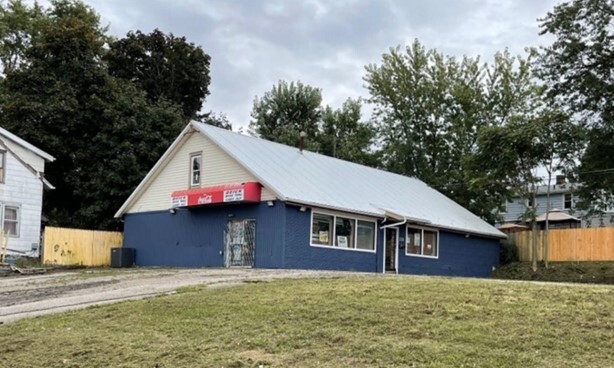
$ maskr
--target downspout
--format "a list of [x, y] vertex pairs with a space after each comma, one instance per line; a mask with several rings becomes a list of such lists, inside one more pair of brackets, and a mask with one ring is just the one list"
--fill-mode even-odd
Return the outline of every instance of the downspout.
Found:
[[396, 223], [385, 225], [380, 227], [380, 229], [385, 229], [391, 227], [403, 225], [407, 223], [408, 219], [406, 217], [402, 217], [405, 219], [403, 221]]

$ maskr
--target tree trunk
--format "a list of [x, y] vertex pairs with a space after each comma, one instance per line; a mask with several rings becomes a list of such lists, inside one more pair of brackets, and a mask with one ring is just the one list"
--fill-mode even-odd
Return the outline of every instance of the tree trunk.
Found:
[[549, 222], [550, 200], [550, 190], [551, 186], [550, 185], [552, 175], [552, 171], [550, 168], [548, 171], [548, 177], [547, 200], [546, 206], [545, 223], [545, 229], [543, 249], [543, 256], [544, 264], [545, 268], [548, 268], [548, 256]]
[[532, 266], [533, 272], [537, 272], [537, 265], [538, 251], [537, 247], [538, 243], [537, 240], [536, 217], [536, 192], [535, 185], [533, 185], [532, 198], [531, 218], [532, 240]]

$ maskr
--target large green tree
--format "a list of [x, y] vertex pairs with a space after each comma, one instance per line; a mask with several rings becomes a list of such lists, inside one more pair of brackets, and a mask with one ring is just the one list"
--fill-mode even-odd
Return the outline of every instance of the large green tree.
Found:
[[554, 38], [554, 42], [541, 50], [540, 61], [540, 76], [546, 83], [550, 97], [560, 100], [573, 114], [575, 121], [588, 130], [588, 144], [581, 158], [581, 164], [578, 170], [581, 183], [580, 194], [585, 201], [585, 207], [595, 210], [603, 210], [614, 205], [614, 18], [614, 5], [613, 1], [595, 0], [572, 0], [558, 5], [540, 21], [541, 33]]
[[210, 75], [209, 76], [210, 58], [201, 47], [189, 42], [183, 37], [176, 37], [172, 34], [166, 34], [156, 29], [148, 35], [140, 31], [130, 32], [123, 38], [110, 43], [110, 49], [104, 57], [108, 65], [109, 73], [113, 76], [128, 80], [136, 84], [138, 88], [146, 92], [146, 96], [153, 102], [165, 99], [181, 107], [185, 119], [192, 119], [196, 117], [209, 93]]
[[42, 8], [37, 3], [30, 7], [21, 0], [11, 0], [7, 2], [0, 1], [0, 72], [10, 72], [19, 66], [24, 59], [24, 55], [26, 51], [31, 45], [34, 40], [38, 37], [42, 23], [45, 19]]
[[531, 80], [530, 59], [514, 58], [506, 52], [496, 54], [491, 66], [482, 63], [478, 58], [465, 57], [460, 60], [445, 56], [435, 50], [428, 50], [417, 41], [404, 49], [394, 48], [384, 55], [380, 65], [367, 65], [365, 80], [375, 108], [374, 114], [382, 147], [382, 162], [385, 168], [391, 171], [419, 178], [475, 213], [492, 222], [496, 220], [497, 214], [492, 210], [501, 206], [500, 199], [470, 185], [465, 161], [476, 151], [478, 134], [484, 127], [506, 125], [511, 118], [531, 111], [529, 96], [534, 88]]
[[306, 150], [319, 151], [319, 143], [317, 139], [320, 129], [322, 113], [322, 95], [320, 89], [298, 82], [290, 82], [281, 81], [261, 97], [255, 97], [249, 128], [250, 133], [261, 137], [265, 139], [293, 146], [297, 146], [300, 139], [300, 133], [305, 132], [304, 142]]
[[318, 136], [318, 140], [320, 147], [320, 153], [333, 157], [370, 166], [378, 166], [377, 157], [372, 148], [375, 138], [375, 131], [369, 123], [361, 121], [361, 113], [362, 103], [360, 99], [347, 99], [340, 108], [336, 110], [329, 106], [324, 109], [322, 115], [322, 125], [321, 130]]
[[18, 67], [6, 73], [0, 98], [0, 123], [9, 130], [56, 156], [56, 161], [47, 166], [46, 176], [57, 188], [45, 194], [44, 210], [53, 225], [94, 228], [115, 228], [121, 225], [113, 219], [113, 214], [178, 133], [184, 124], [181, 109], [165, 100], [151, 102], [144, 92], [131, 82], [110, 76], [102, 61], [109, 38], [95, 11], [77, 0], [54, 0], [44, 12], [38, 35], [24, 52], [23, 61]]

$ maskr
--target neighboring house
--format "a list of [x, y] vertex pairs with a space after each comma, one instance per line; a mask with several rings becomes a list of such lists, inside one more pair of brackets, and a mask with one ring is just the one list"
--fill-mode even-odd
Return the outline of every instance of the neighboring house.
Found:
[[54, 157], [4, 129], [0, 127], [0, 220], [4, 233], [8, 235], [8, 254], [38, 256], [40, 245], [40, 241], [43, 189], [55, 189], [44, 177], [45, 163], [54, 161]]
[[124, 247], [136, 248], [136, 264], [144, 266], [215, 267], [234, 266], [265, 268], [317, 269], [477, 276], [487, 276], [498, 263], [500, 241], [505, 235], [467, 210], [419, 180], [360, 165], [199, 123], [191, 122], [182, 132], [115, 215], [124, 220]]
[[[538, 216], [545, 217], [545, 213], [549, 210], [552, 213], [556, 213], [557, 218], [563, 214], [567, 214], [581, 222], [581, 227], [593, 227], [614, 226], [614, 213], [609, 212], [599, 215], [595, 215], [587, 216], [586, 211], [577, 209], [577, 204], [580, 199], [576, 193], [579, 184], [567, 183], [565, 176], [557, 175], [555, 184], [551, 185], [550, 190], [550, 205], [548, 209], [547, 193], [549, 186], [543, 185], [538, 187], [536, 197], [536, 211]], [[499, 214], [503, 217], [503, 224], [526, 224], [527, 222], [522, 220], [522, 215], [532, 206], [532, 202], [516, 196], [511, 202], [506, 203], [504, 211]], [[560, 221], [561, 227], [576, 227], [575, 221], [571, 218], [570, 221]], [[558, 225], [554, 223], [554, 229]], [[552, 224], [548, 226], [553, 228]]]

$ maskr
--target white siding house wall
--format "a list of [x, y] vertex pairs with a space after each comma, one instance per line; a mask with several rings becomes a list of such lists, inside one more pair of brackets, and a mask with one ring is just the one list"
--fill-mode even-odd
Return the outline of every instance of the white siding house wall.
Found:
[[[150, 182], [149, 186], [142, 191], [142, 195], [136, 199], [132, 206], [128, 208], [127, 213], [143, 212], [165, 210], [170, 208], [171, 193], [178, 190], [190, 189], [189, 183], [190, 175], [190, 157], [192, 153], [202, 152], [202, 174], [201, 187], [217, 185], [253, 181], [259, 181], [242, 166], [202, 134], [193, 131], [186, 140], [179, 147], [166, 164]], [[262, 188], [262, 201], [275, 200], [275, 195], [266, 188]]]
[[[39, 179], [10, 153], [6, 151], [6, 159], [5, 182], [0, 185], [0, 223], [4, 224], [4, 206], [11, 206], [18, 207], [19, 235], [9, 237], [8, 244], [9, 251], [14, 250], [21, 252], [28, 252], [39, 249], [42, 205], [43, 185]], [[42, 171], [44, 167], [44, 159], [16, 145], [5, 141], [9, 148], [15, 152], [19, 152], [20, 157], [30, 165], [38, 170]]]
[[[501, 214], [504, 219], [504, 222], [515, 222], [520, 221], [521, 216], [527, 209], [525, 200], [518, 198], [514, 198], [512, 202], [508, 202], [506, 206], [506, 212]], [[579, 200], [578, 196], [574, 194], [572, 204], [572, 211], [564, 208], [564, 193], [559, 192], [550, 194], [550, 209], [558, 209], [574, 216], [578, 217], [584, 214], [582, 211], [575, 210], [575, 206]], [[540, 194], [536, 196], [536, 210], [538, 216], [546, 212], [547, 204], [547, 196], [544, 194]]]
[[3, 141], [7, 147], [37, 171], [40, 172], [44, 172], [45, 160], [33, 152], [14, 142], [8, 139], [3, 139]]

